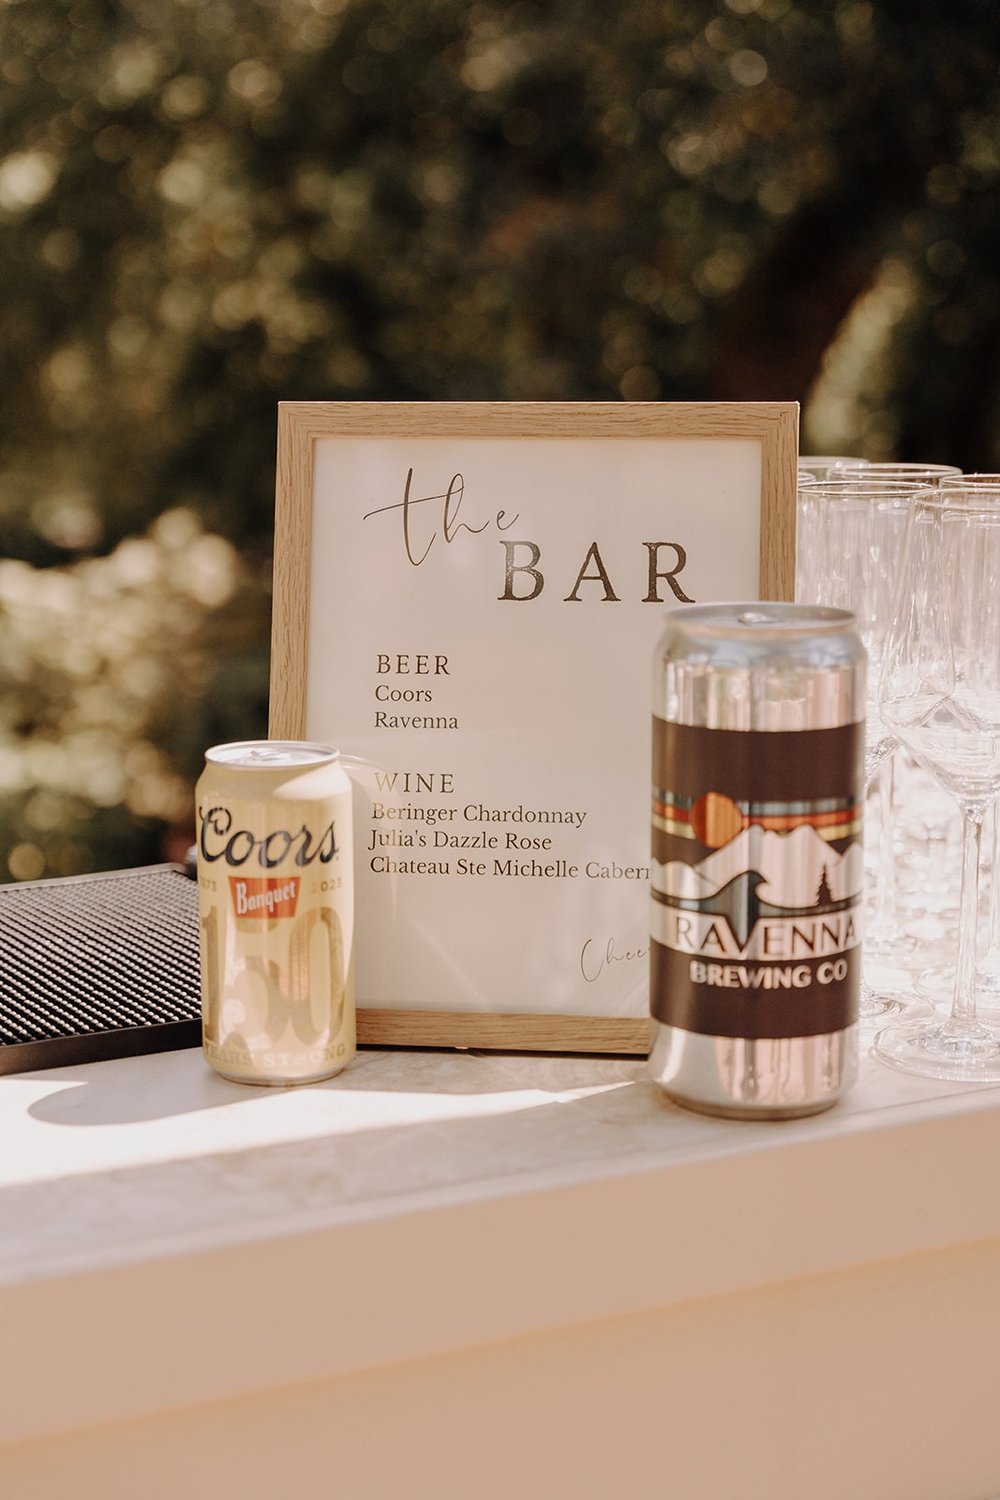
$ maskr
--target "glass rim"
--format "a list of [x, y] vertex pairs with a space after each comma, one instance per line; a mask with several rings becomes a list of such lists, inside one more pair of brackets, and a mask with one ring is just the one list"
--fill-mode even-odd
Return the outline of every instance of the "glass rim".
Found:
[[810, 497], [815, 496], [844, 498], [917, 497], [938, 494], [939, 486], [904, 480], [845, 480], [840, 477], [815, 482], [805, 487]]
[[961, 470], [957, 465], [915, 463], [888, 461], [859, 461], [854, 460], [842, 463], [842, 471], [871, 473], [876, 478], [880, 473], [886, 476], [895, 475], [904, 478], [921, 474], [939, 476], [961, 476]]
[[990, 487], [972, 487], [964, 489], [959, 486], [949, 487], [943, 490], [936, 487], [919, 497], [919, 505], [940, 510], [979, 510], [985, 515], [1000, 516], [1000, 484], [994, 489]]
[[993, 489], [1000, 490], [1000, 473], [983, 472], [952, 476], [945, 476], [938, 488], [981, 490], [989, 491]]
[[815, 465], [865, 467], [870, 461], [855, 456], [841, 455], [824, 455], [800, 454], [797, 459], [797, 465], [804, 467]]

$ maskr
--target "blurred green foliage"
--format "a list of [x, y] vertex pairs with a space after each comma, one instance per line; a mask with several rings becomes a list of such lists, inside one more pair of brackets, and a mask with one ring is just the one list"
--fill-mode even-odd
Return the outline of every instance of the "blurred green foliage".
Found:
[[275, 417], [278, 399], [800, 399], [806, 447], [999, 468], [1000, 263], [995, 257], [1000, 176], [1000, 23], [993, 0], [664, 0], [559, 0], [0, 0], [0, 519], [0, 878], [27, 878], [159, 858], [186, 838], [191, 784], [206, 743], [264, 732]]

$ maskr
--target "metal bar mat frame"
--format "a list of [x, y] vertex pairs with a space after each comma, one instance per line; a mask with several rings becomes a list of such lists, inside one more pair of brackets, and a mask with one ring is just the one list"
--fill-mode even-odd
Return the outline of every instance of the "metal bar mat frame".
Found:
[[0, 886], [0, 1075], [195, 1046], [201, 1043], [200, 962], [197, 884], [180, 865], [164, 865]]

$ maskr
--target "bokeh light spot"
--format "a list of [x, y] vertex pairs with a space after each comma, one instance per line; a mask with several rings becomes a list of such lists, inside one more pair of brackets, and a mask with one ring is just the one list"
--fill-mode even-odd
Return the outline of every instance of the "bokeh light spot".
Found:
[[15, 214], [24, 212], [36, 206], [49, 196], [55, 184], [58, 173], [58, 163], [51, 153], [43, 150], [14, 152], [0, 161], [0, 207]]
[[45, 858], [43, 852], [37, 845], [30, 843], [18, 843], [10, 850], [7, 861], [9, 871], [15, 881], [31, 881], [41, 878], [45, 869]]

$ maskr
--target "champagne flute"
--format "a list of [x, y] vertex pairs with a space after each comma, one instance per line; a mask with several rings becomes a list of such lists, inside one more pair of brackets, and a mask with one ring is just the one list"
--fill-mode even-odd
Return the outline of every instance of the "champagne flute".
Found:
[[950, 1016], [929, 1021], [901, 1021], [879, 1031], [872, 1050], [881, 1060], [904, 1071], [937, 1078], [983, 1082], [1000, 1081], [1000, 1034], [976, 1015], [975, 970], [980, 847], [983, 818], [1000, 791], [1000, 494], [974, 486], [949, 486], [913, 499], [907, 519], [894, 624], [885, 652], [879, 694], [883, 722], [957, 802], [964, 820], [958, 951]]
[[[899, 870], [896, 851], [896, 798], [900, 779], [913, 781], [913, 769], [904, 752], [890, 754], [880, 767], [874, 783], [878, 816], [877, 860], [872, 903], [865, 924], [865, 952], [869, 960], [879, 960], [889, 965], [886, 975], [908, 964], [917, 946], [915, 936], [903, 932], [899, 909]], [[961, 471], [953, 465], [850, 460], [844, 459], [832, 477], [847, 483], [900, 483], [938, 485], [961, 481]]]
[[[863, 475], [799, 488], [796, 599], [847, 609], [856, 615], [860, 635], [870, 658], [866, 732], [865, 774], [868, 785], [895, 748], [895, 738], [880, 716], [876, 690], [886, 637], [891, 623], [899, 547], [909, 507], [923, 488], [911, 482], [895, 480], [868, 481]], [[878, 996], [863, 976], [859, 1012], [861, 1019], [870, 1020], [900, 1006], [896, 1001]]]
[[[976, 977], [977, 1008], [988, 1015], [1000, 1006], [1000, 803], [994, 802], [993, 806], [988, 915], [986, 950], [977, 964]], [[940, 482], [943, 488], [960, 485], [1000, 496], [1000, 472], [978, 472], [965, 475], [958, 479], [947, 477]]]

